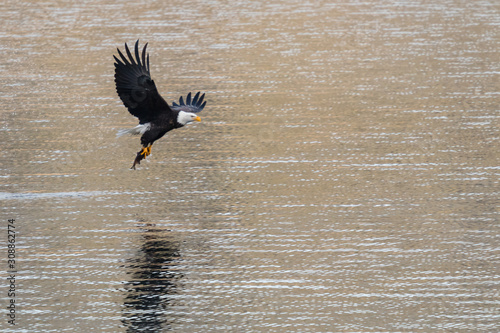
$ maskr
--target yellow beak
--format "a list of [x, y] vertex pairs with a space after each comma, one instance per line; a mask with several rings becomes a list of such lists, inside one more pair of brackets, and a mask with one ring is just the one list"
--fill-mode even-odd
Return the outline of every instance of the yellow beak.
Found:
[[201, 121], [201, 119], [198, 115], [197, 117], [193, 119], [196, 121], [202, 122]]

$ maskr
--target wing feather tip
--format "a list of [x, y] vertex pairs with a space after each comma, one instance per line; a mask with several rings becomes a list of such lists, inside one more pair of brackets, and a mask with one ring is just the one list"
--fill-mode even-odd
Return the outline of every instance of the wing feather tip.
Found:
[[[200, 106], [203, 102], [204, 100], [205, 94], [204, 92], [198, 100], [198, 102], [197, 106]], [[206, 102], [205, 103], [206, 105]]]
[[135, 44], [134, 51], [135, 51], [135, 55], [138, 66], [142, 67], [141, 62], [141, 60], [139, 54], [139, 39], [138, 39]]

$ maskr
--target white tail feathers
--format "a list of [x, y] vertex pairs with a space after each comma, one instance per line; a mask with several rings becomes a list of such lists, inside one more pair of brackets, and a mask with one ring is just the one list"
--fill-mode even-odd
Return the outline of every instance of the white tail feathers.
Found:
[[117, 137], [119, 137], [125, 135], [141, 135], [145, 133], [150, 127], [150, 123], [144, 123], [146, 124], [141, 124], [133, 128], [127, 129], [122, 129], [117, 132]]

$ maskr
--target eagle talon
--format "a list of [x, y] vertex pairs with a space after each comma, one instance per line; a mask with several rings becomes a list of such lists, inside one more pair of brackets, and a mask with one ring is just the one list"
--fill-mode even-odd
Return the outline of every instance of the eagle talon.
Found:
[[136, 169], [135, 166], [140, 164], [140, 161], [144, 159], [151, 154], [152, 144], [151, 144], [146, 147], [144, 147], [138, 152], [131, 169], [135, 170]]
[[151, 148], [152, 146], [150, 145], [148, 146], [143, 148], [139, 153], [141, 155], [145, 157], [143, 158], [145, 158], [151, 154]]

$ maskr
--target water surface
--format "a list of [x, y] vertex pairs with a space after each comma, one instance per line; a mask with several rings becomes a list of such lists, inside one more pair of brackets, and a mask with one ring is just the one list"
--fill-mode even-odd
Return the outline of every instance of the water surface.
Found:
[[[500, 330], [499, 207], [499, 8], [495, 2], [427, 1], [340, 1], [229, 1], [113, 2], [98, 0], [83, 3], [47, 0], [43, 2], [7, 1], [0, 12], [1, 139], [0, 192], [3, 220], [16, 218], [18, 267], [17, 326], [1, 325], [11, 332], [349, 332], [495, 332]], [[208, 103], [200, 123], [175, 131], [156, 143], [152, 155], [135, 171], [129, 170], [139, 146], [138, 138], [115, 138], [119, 129], [135, 126], [136, 121], [125, 109], [114, 91], [112, 54], [126, 42], [134, 42], [149, 43], [152, 76], [162, 94], [169, 102], [190, 91], [206, 91]], [[6, 283], [2, 283], [2, 306], [7, 306]]]

